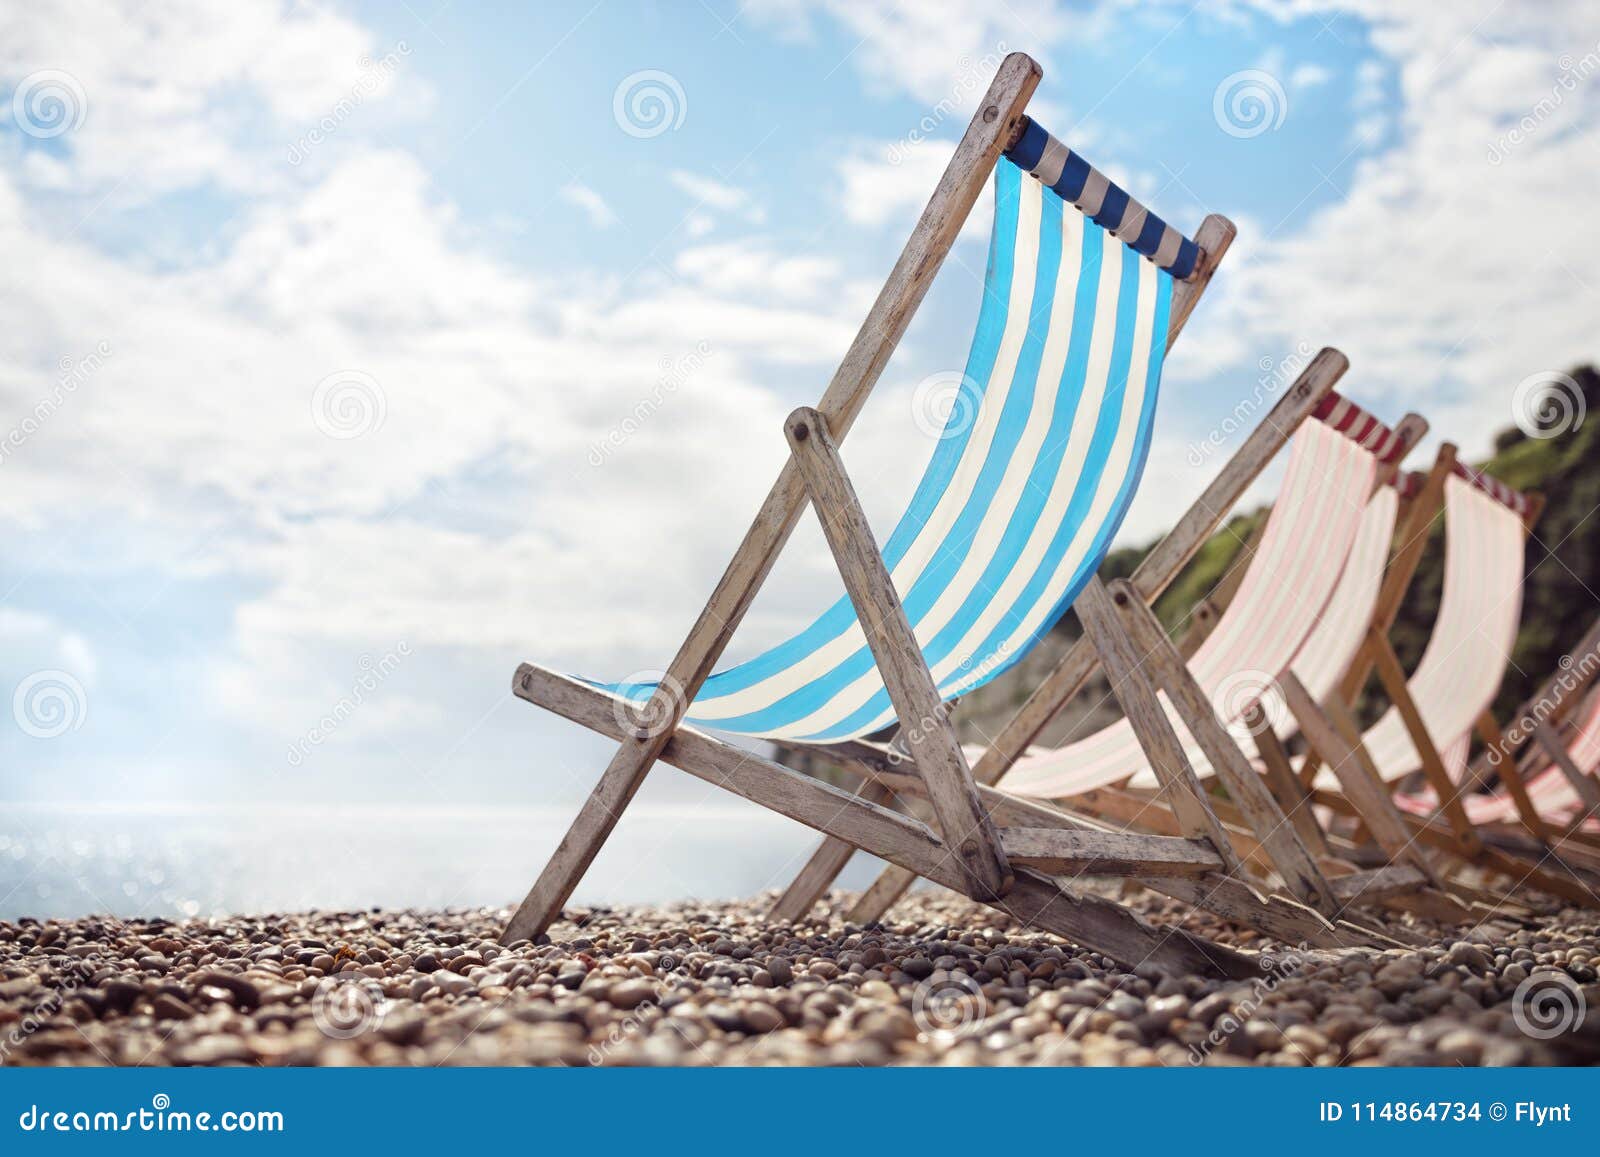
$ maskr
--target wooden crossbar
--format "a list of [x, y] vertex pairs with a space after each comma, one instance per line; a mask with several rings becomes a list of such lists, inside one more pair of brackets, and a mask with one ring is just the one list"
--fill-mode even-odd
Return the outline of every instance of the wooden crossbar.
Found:
[[1168, 877], [1209, 875], [1223, 869], [1222, 858], [1198, 841], [1182, 838], [1111, 832], [1074, 831], [1035, 827], [1007, 827], [1000, 829], [1002, 845], [1009, 860], [1054, 875], [1091, 875]]
[[[926, 825], [687, 726], [679, 726], [662, 747], [661, 758], [669, 764], [775, 812], [903, 866], [917, 874], [958, 891], [967, 885], [965, 876], [941, 840]], [[1122, 905], [1071, 889], [1030, 869], [1018, 868], [1010, 892], [990, 904], [1023, 924], [1096, 949], [1129, 968], [1145, 962], [1174, 972], [1245, 977], [1260, 974], [1253, 958], [1175, 928], [1155, 928]], [[610, 696], [596, 688], [532, 664], [522, 664], [513, 679], [514, 694], [602, 734], [619, 740], [623, 733]]]

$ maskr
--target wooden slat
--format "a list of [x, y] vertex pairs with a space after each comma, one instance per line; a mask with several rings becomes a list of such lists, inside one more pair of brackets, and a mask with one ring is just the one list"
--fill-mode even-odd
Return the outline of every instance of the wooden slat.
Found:
[[1491, 771], [1498, 771], [1501, 762], [1516, 757], [1519, 750], [1531, 739], [1534, 728], [1541, 722], [1555, 727], [1565, 719], [1574, 705], [1580, 702], [1600, 670], [1600, 618], [1596, 618], [1566, 657], [1570, 664], [1560, 666], [1508, 717], [1516, 738], [1510, 743], [1502, 733], [1495, 743], [1485, 737], [1486, 747], [1473, 762], [1467, 781], [1474, 785], [1482, 782]]
[[1600, 785], [1592, 775], [1585, 774], [1572, 759], [1565, 745], [1548, 723], [1540, 723], [1534, 727], [1534, 739], [1544, 753], [1561, 771], [1583, 803], [1585, 808], [1592, 813], [1600, 812]]
[[1194, 272], [1188, 280], [1174, 284], [1170, 302], [1167, 344], [1169, 349], [1186, 324], [1225, 255], [1236, 238], [1237, 230], [1233, 223], [1220, 215], [1210, 214], [1203, 221], [1194, 238], [1201, 252]]
[[1402, 865], [1392, 865], [1387, 867], [1353, 873], [1349, 875], [1334, 878], [1331, 882], [1335, 894], [1342, 904], [1359, 904], [1425, 888], [1430, 883], [1423, 874], [1413, 867]]
[[1089, 875], [1171, 877], [1192, 877], [1220, 871], [1223, 863], [1216, 853], [1200, 842], [1181, 838], [1110, 832], [1074, 831], [1035, 827], [1002, 827], [1000, 831], [1003, 848], [1009, 860], [1054, 875]]
[[971, 882], [965, 891], [974, 898], [988, 900], [1005, 894], [1012, 877], [995, 828], [980, 805], [969, 768], [953, 726], [823, 415], [803, 406], [792, 413], [785, 427], [792, 453], [803, 474], [809, 495], [900, 724], [900, 732], [924, 781], [944, 841]]
[[1469, 858], [1477, 855], [1482, 848], [1482, 842], [1466, 813], [1460, 797], [1460, 789], [1453, 781], [1412, 695], [1403, 669], [1386, 634], [1369, 635], [1373, 658], [1379, 678], [1391, 703], [1395, 706], [1419, 756], [1424, 774], [1439, 800], [1440, 809], [1455, 834], [1461, 852]]
[[[1493, 765], [1502, 786], [1511, 797], [1524, 827], [1535, 840], [1549, 845], [1554, 835], [1538, 811], [1529, 794], [1515, 756], [1491, 710], [1485, 709], [1477, 719], [1476, 728], [1485, 745], [1485, 752], [1503, 753], [1502, 758]], [[1477, 781], [1470, 768], [1464, 778], [1464, 783], [1476, 785]]]
[[[752, 802], [901, 865], [945, 887], [959, 890], [966, 880], [936, 835], [925, 825], [689, 727], [679, 727], [669, 739], [660, 756], [665, 762]], [[1019, 869], [1011, 892], [989, 905], [1028, 927], [1042, 930], [1103, 954], [1130, 968], [1146, 961], [1168, 971], [1246, 978], [1260, 973], [1252, 957], [1177, 929], [1154, 927], [1121, 905], [1073, 890], [1032, 870]], [[623, 733], [613, 710], [614, 700], [596, 688], [528, 663], [521, 665], [513, 682], [514, 694], [604, 735], [618, 738]]]
[[[793, 529], [805, 496], [799, 470], [789, 459], [712, 594], [672, 662], [644, 717], [661, 722], [644, 733], [626, 737], [503, 935], [505, 942], [536, 937], [555, 919], [610, 834], [739, 625]], [[1007, 140], [1015, 133], [1043, 73], [1038, 64], [1022, 52], [1006, 56], [895, 265], [818, 405], [836, 438], [844, 437], [882, 372], [980, 194]]]
[[[801, 920], [823, 896], [856, 851], [855, 847], [841, 840], [825, 837], [816, 850], [770, 910], [769, 918], [775, 922], [792, 923]], [[868, 778], [861, 783], [856, 793], [859, 798], [875, 804], [886, 804], [892, 797], [891, 790], [876, 779]]]
[[1074, 604], [1087, 637], [1091, 640], [1107, 675], [1113, 693], [1138, 740], [1185, 836], [1208, 841], [1231, 872], [1241, 869], [1222, 824], [1215, 816], [1172, 724], [1141, 667], [1141, 658], [1128, 636], [1114, 602], [1101, 579], [1091, 576]]
[[[1283, 943], [1328, 948], [1361, 947], [1395, 947], [1401, 942], [1392, 934], [1380, 932], [1349, 919], [1331, 921], [1306, 906], [1282, 896], [1263, 897], [1243, 881], [1220, 873], [1202, 879], [1137, 877], [1136, 881], [1147, 889], [1213, 913], [1233, 923], [1256, 930]], [[996, 788], [980, 785], [979, 790], [991, 814], [1001, 826], [1038, 826], [1080, 831], [1107, 831], [1106, 827], [1056, 805], [1007, 794]], [[1170, 817], [1170, 813], [1158, 808], [1158, 814]]]
[[1324, 857], [1330, 855], [1325, 836], [1311, 807], [1309, 794], [1295, 777], [1289, 753], [1275, 731], [1263, 708], [1257, 702], [1246, 712], [1245, 721], [1252, 733], [1259, 757], [1263, 766], [1263, 780], [1313, 855]]
[[1120, 580], [1110, 585], [1110, 597], [1155, 683], [1165, 690], [1174, 708], [1205, 755], [1248, 829], [1253, 831], [1291, 894], [1302, 902], [1328, 912], [1334, 907], [1331, 891], [1313, 857], [1262, 780], [1215, 713], [1215, 709], [1155, 617], [1128, 581]]
[[[1346, 703], [1356, 701], [1371, 675], [1376, 660], [1372, 650], [1372, 637], [1388, 636], [1427, 546], [1433, 521], [1443, 509], [1445, 482], [1454, 470], [1457, 448], [1446, 442], [1440, 448], [1420, 492], [1410, 501], [1395, 537], [1395, 545], [1380, 588], [1368, 634], [1338, 685], [1338, 695]], [[1313, 771], [1310, 759], [1302, 774]], [[1302, 780], [1309, 786], [1309, 777]]]
[[1361, 741], [1353, 719], [1336, 692], [1324, 704], [1319, 706], [1292, 671], [1279, 680], [1287, 703], [1307, 740], [1320, 754], [1325, 764], [1337, 775], [1344, 791], [1379, 846], [1394, 862], [1410, 864], [1434, 879], [1432, 869], [1408, 833], [1400, 815]]

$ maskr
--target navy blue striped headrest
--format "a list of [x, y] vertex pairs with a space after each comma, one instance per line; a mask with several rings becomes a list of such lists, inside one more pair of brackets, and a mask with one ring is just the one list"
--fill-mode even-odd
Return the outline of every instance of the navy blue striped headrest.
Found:
[[1200, 254], [1197, 244], [1166, 223], [1078, 155], [1074, 153], [1030, 118], [1024, 118], [1026, 124], [1019, 138], [1004, 154], [1010, 159], [1130, 247], [1170, 273], [1175, 280], [1185, 280], [1193, 274]]

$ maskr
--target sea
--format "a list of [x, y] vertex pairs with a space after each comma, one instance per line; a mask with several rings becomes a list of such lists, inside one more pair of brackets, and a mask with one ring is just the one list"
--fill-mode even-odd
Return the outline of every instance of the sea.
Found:
[[[202, 918], [295, 911], [504, 906], [519, 902], [573, 817], [574, 808], [530, 809], [500, 808], [420, 809], [373, 806], [301, 807], [0, 804], [0, 920], [108, 914], [128, 917]], [[574, 904], [649, 904], [743, 898], [785, 885], [816, 846], [818, 835], [782, 817], [738, 802], [727, 810], [637, 803], [627, 812], [574, 896]], [[840, 880], [840, 887], [865, 887], [882, 864], [859, 853]]]

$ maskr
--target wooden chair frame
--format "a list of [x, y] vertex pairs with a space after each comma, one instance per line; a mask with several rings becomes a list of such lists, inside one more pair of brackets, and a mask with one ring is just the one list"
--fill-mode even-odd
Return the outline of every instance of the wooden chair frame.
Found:
[[[1175, 791], [1186, 796], [1184, 837], [1132, 837], [1034, 817], [982, 791], [960, 747], [837, 450], [914, 314], [1003, 150], [1025, 127], [1024, 110], [1043, 74], [1036, 61], [1015, 52], [1004, 60], [899, 259], [817, 407], [797, 409], [784, 425], [791, 455], [722, 578], [639, 718], [652, 722], [629, 729], [617, 720], [610, 695], [526, 663], [514, 675], [513, 693], [619, 740], [618, 751], [502, 936], [504, 943], [536, 938], [552, 924], [655, 762], [661, 760], [1006, 913], [1027, 926], [1051, 932], [1131, 966], [1147, 962], [1175, 972], [1248, 976], [1258, 971], [1250, 957], [1175, 928], [1158, 930], [1124, 906], [1070, 889], [1052, 875], [1081, 868], [1187, 879], [1198, 873], [1222, 874], [1238, 866], [1150, 685], [1132, 662], [1133, 649], [1104, 585], [1092, 579], [1076, 603], [1106, 667], [1122, 676], [1119, 695], [1149, 748], [1177, 758], [1152, 757]], [[808, 501], [815, 509], [895, 709], [919, 781], [932, 806], [938, 830], [682, 725], [684, 714], [716, 664]], [[1202, 254], [1191, 277], [1173, 286], [1166, 344], [1175, 341], [1235, 235], [1231, 222], [1211, 214], [1195, 236]]]
[[[1419, 563], [1433, 523], [1443, 510], [1445, 481], [1455, 472], [1458, 449], [1444, 444], [1418, 495], [1409, 506], [1366, 639], [1340, 686], [1319, 704], [1291, 676], [1284, 684], [1285, 699], [1310, 748], [1299, 780], [1317, 802], [1358, 819], [1391, 863], [1416, 867], [1437, 884], [1469, 901], [1504, 907], [1508, 898], [1445, 879], [1426, 853], [1430, 849], [1443, 854], [1457, 866], [1472, 864], [1512, 879], [1514, 886], [1527, 885], [1577, 903], [1596, 904], [1596, 893], [1570, 873], [1527, 864], [1486, 843], [1460, 802], [1473, 781], [1470, 776], [1454, 782], [1408, 686], [1407, 677], [1389, 636]], [[1383, 780], [1364, 744], [1352, 705], [1374, 672], [1418, 753], [1422, 772], [1440, 803], [1435, 816], [1424, 818], [1405, 813], [1392, 799], [1393, 785]], [[1545, 504], [1541, 495], [1529, 494], [1523, 518], [1524, 536], [1530, 535]], [[1337, 774], [1343, 791], [1312, 790], [1313, 778], [1324, 764]], [[1513, 770], [1506, 775], [1508, 790], [1535, 815], [1519, 775]], [[1479, 732], [1491, 736], [1500, 733], [1492, 718], [1479, 718]]]
[[[1162, 790], [1172, 808], [1158, 834], [1244, 843], [1264, 857], [1285, 883], [1290, 899], [1261, 897], [1237, 881], [1175, 884], [1171, 879], [1141, 880], [1150, 889], [1191, 902], [1275, 936], [1328, 946], [1381, 942], [1383, 936], [1344, 917], [1353, 903], [1366, 903], [1426, 884], [1423, 874], [1405, 868], [1326, 879], [1306, 838], [1303, 818], [1289, 810], [1258, 774], [1224, 728], [1185, 664], [1181, 645], [1171, 645], [1150, 607], [1224, 520], [1251, 483], [1279, 452], [1348, 367], [1336, 351], [1322, 351], [1291, 386], [1202, 495], [1127, 580], [1111, 584], [1111, 603], [1137, 653], [1121, 662], [1107, 661], [1111, 645], [1097, 630], [1094, 602], [1077, 605], [1086, 631], [973, 768], [976, 780], [987, 787], [1011, 769], [1016, 753], [1026, 748], [1103, 664], [1119, 700], [1130, 671], [1137, 670], [1167, 695], [1228, 789], [1232, 804], [1210, 803], [1212, 814], [1228, 806], [1242, 831], [1214, 830], [1213, 818], [1194, 809], [1188, 791]], [[855, 850], [839, 840], [825, 839], [772, 909], [774, 919], [797, 920], [819, 900]], [[1002, 795], [1037, 818], [1044, 812], [1075, 823], [1095, 823], [1083, 811], [1114, 820], [1136, 820], [1165, 802], [1103, 792], [1074, 800], [1072, 808]], [[865, 774], [863, 789], [880, 802], [890, 794], [882, 775], [894, 760], [890, 751], [859, 742], [820, 749]], [[916, 879], [915, 874], [893, 865], [884, 870], [849, 913], [852, 922], [879, 920]], [[1170, 784], [1176, 762], [1192, 777], [1181, 749], [1174, 751], [1155, 726], [1129, 712], [1129, 719], [1163, 781]], [[1396, 429], [1405, 450], [1420, 440], [1427, 423], [1410, 414]], [[1391, 464], [1379, 478], [1387, 484], [1395, 468]], [[1312, 818], [1310, 828], [1320, 843], [1321, 832]]]

